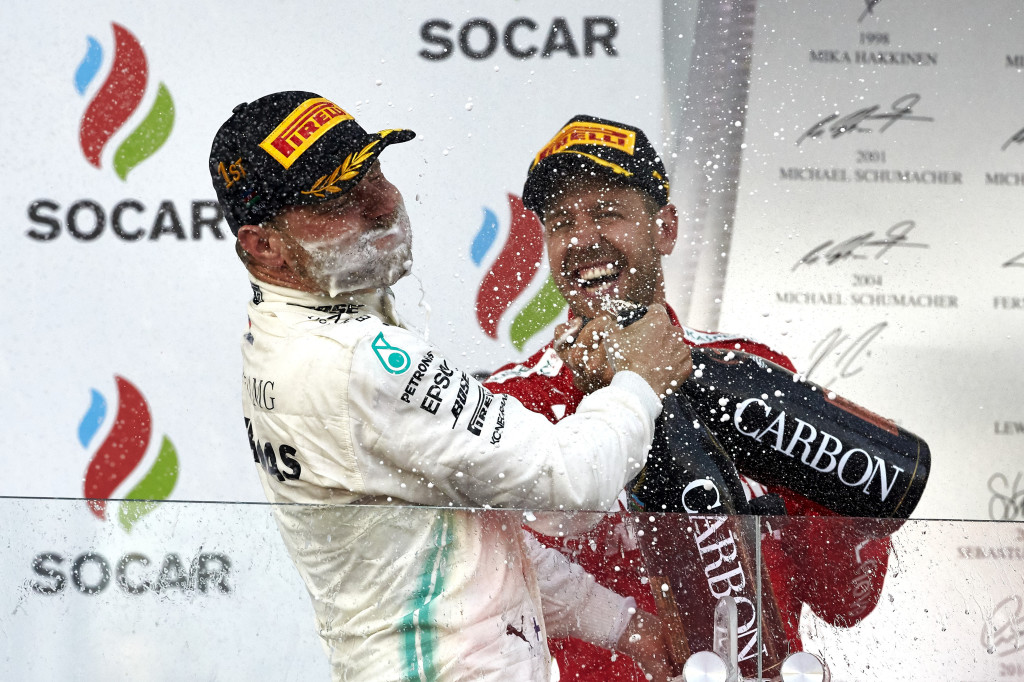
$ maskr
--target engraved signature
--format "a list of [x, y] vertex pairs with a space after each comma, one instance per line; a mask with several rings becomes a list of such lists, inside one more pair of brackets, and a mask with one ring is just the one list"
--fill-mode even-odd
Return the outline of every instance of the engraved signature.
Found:
[[1024, 599], [1019, 595], [1011, 595], [1000, 602], [995, 608], [991, 616], [985, 620], [981, 635], [981, 643], [990, 654], [998, 652], [1000, 656], [1007, 656], [1024, 649]]
[[860, 23], [869, 15], [874, 15], [874, 9], [882, 0], [864, 0], [865, 4], [865, 9], [858, 20], [858, 23]]
[[1024, 267], [1024, 252], [1023, 252], [1003, 263], [1002, 267]]
[[989, 503], [989, 515], [992, 520], [1003, 521], [1013, 521], [1019, 519], [1024, 511], [1024, 472], [1018, 472], [1015, 478], [1011, 489], [1009, 477], [1001, 473], [992, 474], [988, 482], [988, 488], [992, 496]]
[[861, 125], [868, 121], [880, 120], [885, 122], [877, 129], [877, 133], [883, 133], [900, 120], [924, 122], [932, 122], [933, 117], [913, 115], [913, 108], [921, 99], [921, 94], [911, 93], [894, 99], [889, 111], [879, 111], [882, 105], [875, 105], [857, 110], [845, 116], [836, 113], [825, 117], [813, 125], [798, 138], [796, 144], [799, 145], [804, 139], [821, 137], [827, 130], [833, 139], [848, 133], [854, 132], [869, 133], [874, 129]]
[[809, 265], [820, 262], [830, 265], [846, 259], [864, 259], [868, 257], [856, 251], [875, 248], [875, 259], [880, 259], [893, 247], [928, 248], [928, 244], [908, 241], [908, 235], [917, 226], [914, 220], [903, 220], [887, 229], [884, 235], [876, 238], [874, 231], [860, 234], [839, 243], [829, 240], [815, 247], [801, 258], [790, 270], [794, 271], [801, 265]]
[[827, 366], [837, 373], [827, 381], [819, 381], [815, 379], [815, 383], [831, 387], [840, 379], [845, 379], [854, 376], [862, 371], [864, 361], [871, 356], [870, 345], [889, 324], [885, 322], [881, 322], [868, 329], [855, 339], [838, 327], [832, 330], [817, 344], [811, 354], [811, 362], [805, 374], [806, 378], [811, 379], [815, 373]]
[[1024, 128], [1019, 130], [1012, 136], [1002, 145], [1001, 150], [1004, 151], [1012, 144], [1020, 144], [1024, 143]]

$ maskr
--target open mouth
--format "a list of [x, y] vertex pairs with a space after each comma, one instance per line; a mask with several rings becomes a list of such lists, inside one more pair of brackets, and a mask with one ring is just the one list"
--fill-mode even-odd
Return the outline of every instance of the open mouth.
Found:
[[616, 262], [608, 262], [604, 263], [584, 265], [573, 271], [573, 278], [583, 291], [592, 295], [607, 293], [617, 286], [623, 267]]

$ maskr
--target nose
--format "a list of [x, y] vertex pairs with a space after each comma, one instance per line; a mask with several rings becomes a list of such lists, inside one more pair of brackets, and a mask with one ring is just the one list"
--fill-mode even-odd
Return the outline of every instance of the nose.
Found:
[[359, 193], [358, 199], [362, 206], [362, 213], [367, 219], [372, 220], [388, 215], [394, 211], [401, 197], [399, 190], [382, 175], [372, 178], [367, 178], [355, 188]]
[[596, 245], [601, 241], [602, 237], [600, 225], [589, 214], [584, 212], [577, 216], [573, 224], [570, 236], [576, 240], [573, 245], [577, 247], [586, 247]]

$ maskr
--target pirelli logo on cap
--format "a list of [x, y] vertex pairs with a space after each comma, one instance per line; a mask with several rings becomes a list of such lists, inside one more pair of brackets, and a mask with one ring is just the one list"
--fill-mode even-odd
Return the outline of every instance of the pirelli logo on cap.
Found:
[[279, 126], [258, 145], [287, 169], [318, 139], [335, 125], [354, 118], [335, 104], [324, 98], [313, 98], [305, 101], [283, 120]]
[[636, 133], [632, 131], [609, 125], [595, 123], [575, 122], [566, 126], [537, 154], [533, 163], [534, 166], [550, 155], [564, 151], [573, 145], [597, 145], [619, 149], [632, 156], [634, 152]]

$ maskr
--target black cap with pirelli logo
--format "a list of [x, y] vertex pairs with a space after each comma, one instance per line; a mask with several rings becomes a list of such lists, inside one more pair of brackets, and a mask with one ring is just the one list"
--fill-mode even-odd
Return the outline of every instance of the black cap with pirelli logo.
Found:
[[253, 102], [238, 105], [216, 134], [212, 145], [209, 166], [213, 184], [233, 234], [243, 225], [260, 223], [271, 218], [288, 206], [313, 204], [349, 190], [364, 176], [385, 146], [411, 140], [416, 135], [412, 130], [396, 129], [369, 134], [342, 108], [315, 93], [298, 91], [286, 91], [268, 95]]
[[600, 174], [634, 186], [651, 196], [660, 207], [668, 203], [669, 183], [664, 164], [642, 130], [633, 126], [587, 115], [577, 115], [570, 120], [536, 155], [529, 169], [523, 192], [523, 202], [527, 208], [541, 214], [544, 207], [569, 179]]

